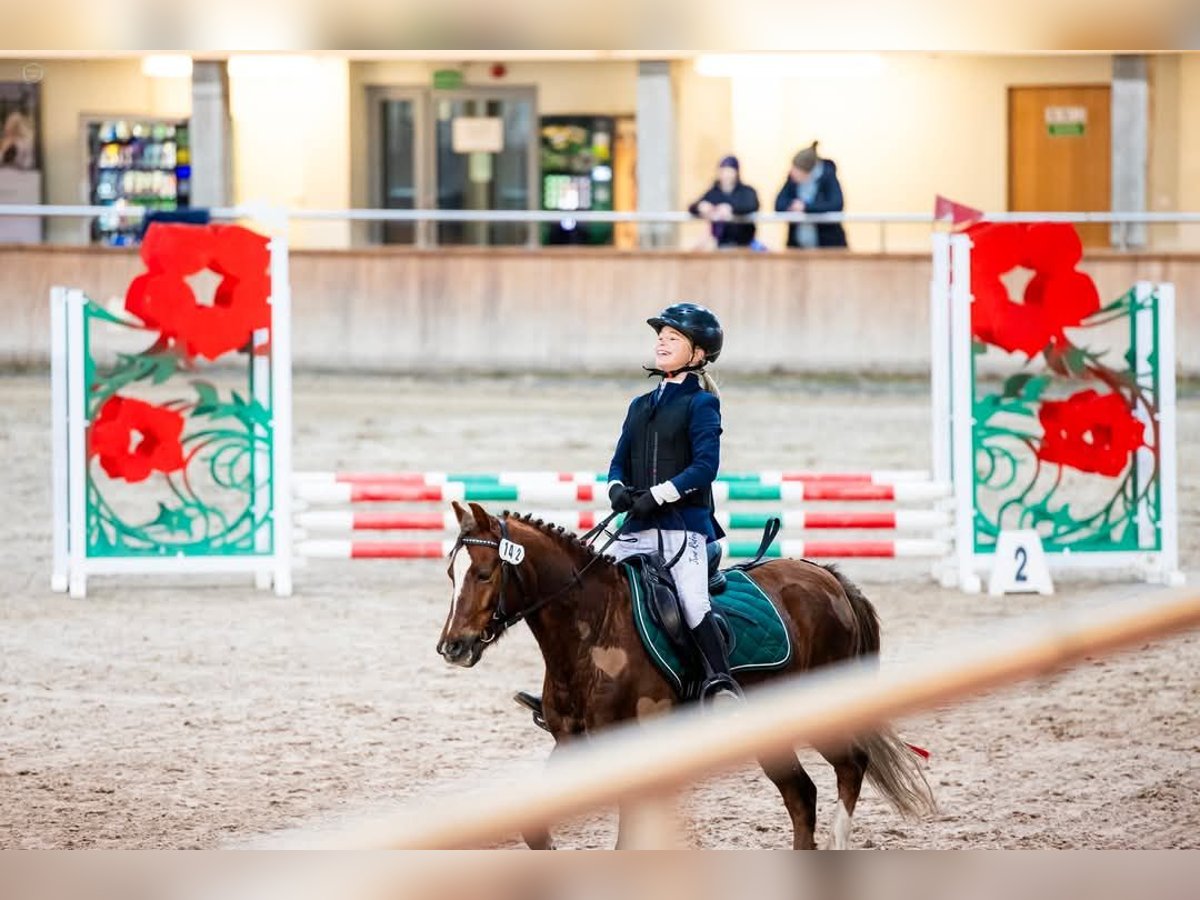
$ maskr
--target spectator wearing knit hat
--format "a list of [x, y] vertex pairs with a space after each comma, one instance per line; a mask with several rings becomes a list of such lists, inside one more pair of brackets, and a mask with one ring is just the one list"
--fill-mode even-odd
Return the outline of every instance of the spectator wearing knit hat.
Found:
[[[819, 213], [842, 212], [844, 208], [844, 198], [835, 163], [818, 155], [816, 141], [794, 155], [788, 178], [777, 195], [774, 208], [778, 212], [798, 212]], [[847, 241], [843, 226], [839, 223], [790, 223], [788, 229], [787, 246], [803, 248], [832, 247], [847, 247]]]
[[754, 222], [733, 222], [733, 217], [755, 213], [759, 208], [759, 200], [755, 189], [741, 181], [739, 164], [736, 156], [728, 155], [720, 160], [716, 179], [704, 195], [689, 207], [689, 212], [694, 216], [706, 219], [711, 223], [711, 234], [718, 247], [748, 247], [754, 241], [756, 230]]

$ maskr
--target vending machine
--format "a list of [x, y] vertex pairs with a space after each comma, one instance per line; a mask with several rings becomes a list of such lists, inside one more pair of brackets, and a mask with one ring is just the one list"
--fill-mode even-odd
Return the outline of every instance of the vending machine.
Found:
[[540, 121], [541, 177], [541, 209], [565, 214], [556, 222], [543, 224], [541, 234], [542, 244], [570, 244], [611, 245], [613, 241], [613, 225], [609, 223], [580, 222], [570, 214], [582, 211], [609, 211], [613, 210], [613, 143], [615, 119], [607, 116], [545, 116]]
[[91, 223], [91, 238], [93, 242], [111, 246], [126, 246], [138, 243], [141, 230], [141, 215], [130, 211], [134, 206], [146, 211], [175, 211], [189, 206], [191, 181], [189, 127], [187, 122], [144, 118], [87, 119], [84, 125], [88, 158], [89, 201], [92, 205], [111, 207], [113, 212], [101, 215]]

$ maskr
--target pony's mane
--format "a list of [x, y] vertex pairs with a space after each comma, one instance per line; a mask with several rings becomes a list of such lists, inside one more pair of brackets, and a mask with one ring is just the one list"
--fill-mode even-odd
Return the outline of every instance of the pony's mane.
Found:
[[598, 560], [609, 566], [615, 566], [616, 558], [608, 554], [602, 555], [591, 545], [584, 543], [574, 531], [552, 523], [546, 522], [529, 514], [514, 513], [506, 510], [501, 514], [505, 517], [523, 523], [549, 538], [557, 545], [571, 553], [584, 557], [587, 561]]

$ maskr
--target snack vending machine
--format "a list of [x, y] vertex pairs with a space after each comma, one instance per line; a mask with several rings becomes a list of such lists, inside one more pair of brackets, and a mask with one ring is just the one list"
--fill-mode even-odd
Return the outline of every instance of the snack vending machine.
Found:
[[91, 237], [93, 242], [111, 246], [127, 246], [137, 243], [141, 230], [141, 215], [129, 213], [131, 207], [139, 207], [146, 211], [172, 211], [189, 206], [191, 179], [189, 129], [188, 122], [137, 118], [92, 119], [85, 123], [89, 176], [89, 201], [92, 205], [112, 207], [112, 211], [92, 220]]

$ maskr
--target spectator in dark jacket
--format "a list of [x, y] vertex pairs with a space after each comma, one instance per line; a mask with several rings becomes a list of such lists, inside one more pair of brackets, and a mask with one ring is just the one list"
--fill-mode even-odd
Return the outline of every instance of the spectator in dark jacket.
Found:
[[[777, 212], [798, 212], [819, 213], [842, 212], [844, 208], [844, 197], [837, 175], [837, 165], [831, 160], [821, 158], [817, 152], [817, 141], [795, 154], [788, 178], [777, 195], [775, 206]], [[847, 247], [847, 241], [843, 226], [839, 223], [790, 223], [788, 230], [787, 246], [805, 248], [828, 247]]]
[[751, 214], [759, 210], [759, 200], [755, 189], [741, 181], [738, 159], [734, 156], [726, 156], [720, 160], [716, 180], [706, 193], [688, 208], [692, 215], [710, 220], [712, 236], [718, 247], [749, 247], [755, 239], [756, 227], [752, 221], [744, 223], [731, 221], [733, 217]]

